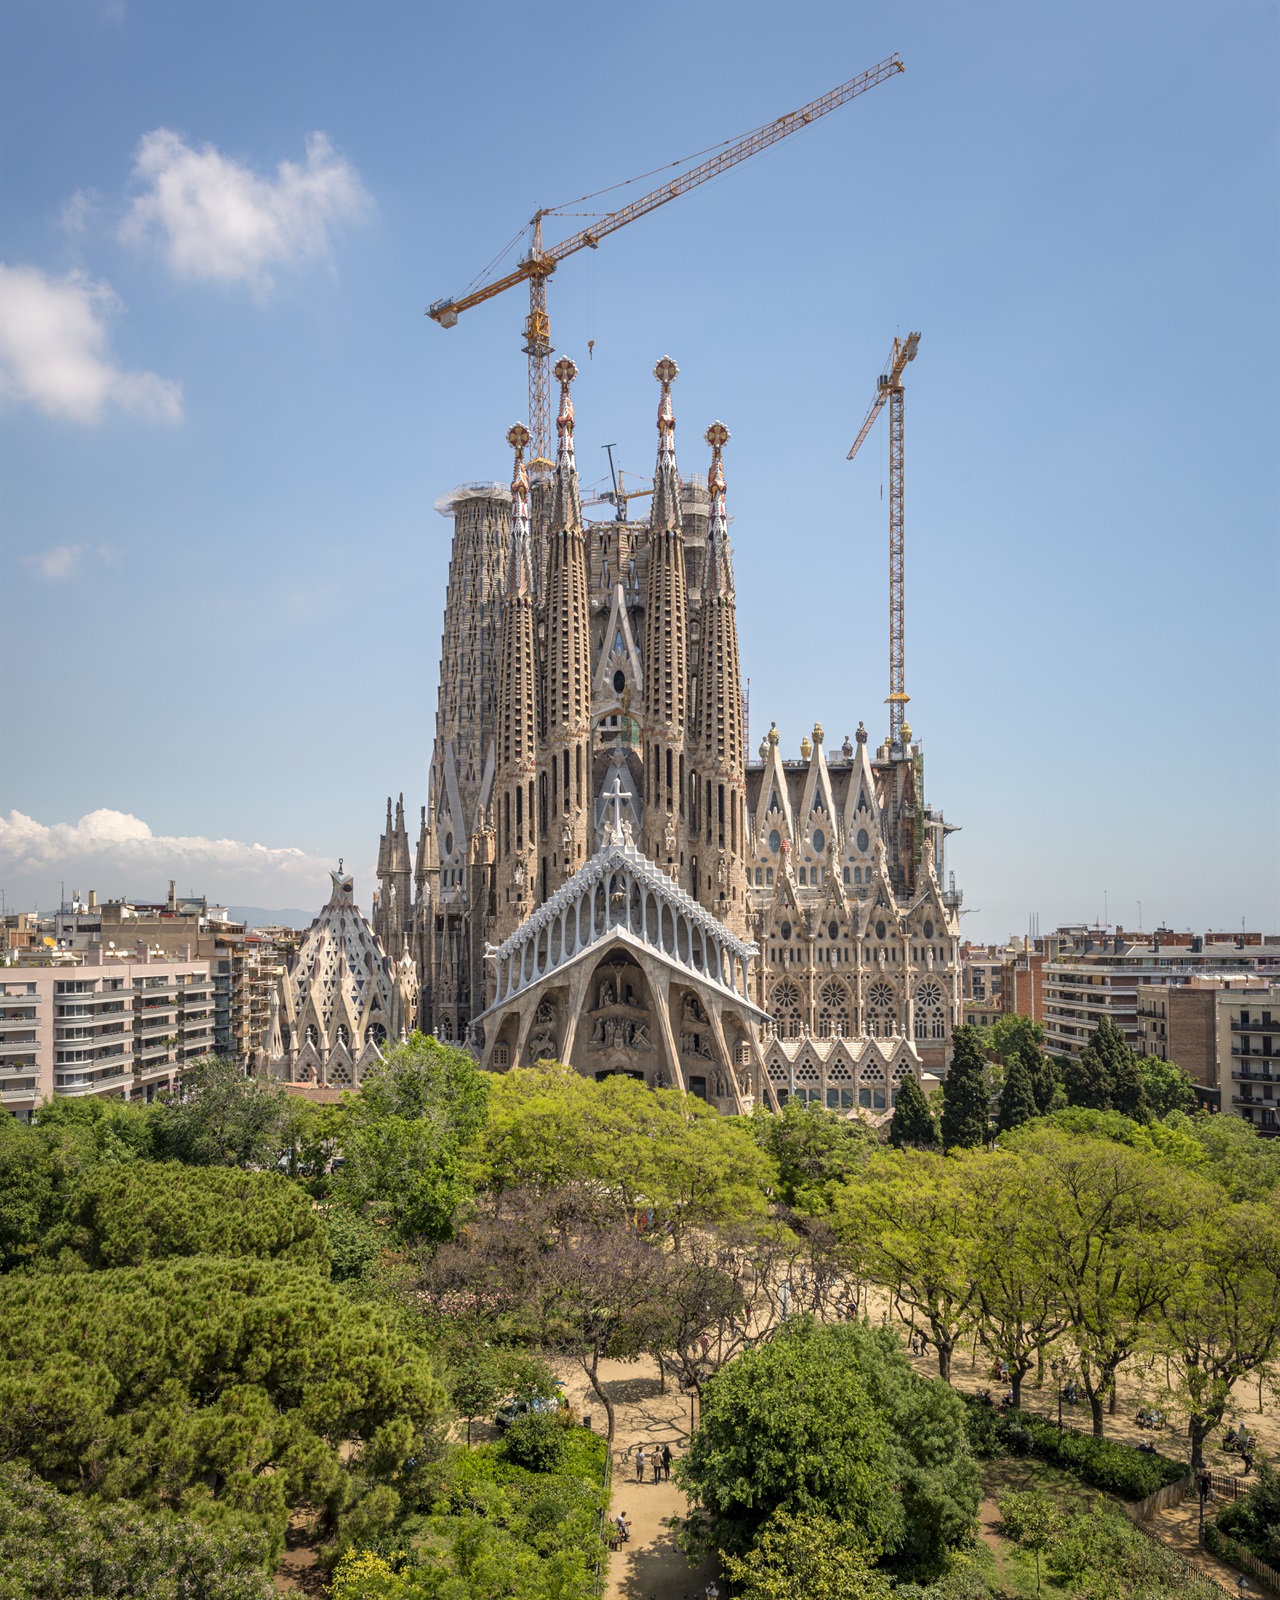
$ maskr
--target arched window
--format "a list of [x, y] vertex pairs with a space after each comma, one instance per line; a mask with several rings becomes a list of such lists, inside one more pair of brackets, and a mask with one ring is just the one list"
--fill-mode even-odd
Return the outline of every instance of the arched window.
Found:
[[798, 1038], [800, 1033], [801, 1013], [801, 998], [798, 986], [789, 979], [774, 985], [771, 996], [771, 1012], [779, 1034], [782, 1038]]
[[843, 1038], [849, 1036], [851, 1029], [851, 1016], [848, 992], [840, 980], [832, 979], [823, 984], [818, 997], [818, 1033], [821, 1038]]
[[895, 1032], [896, 1010], [894, 992], [891, 985], [883, 981], [871, 984], [867, 996], [867, 1031], [873, 1037], [889, 1037]]
[[916, 990], [914, 1010], [914, 1033], [917, 1040], [943, 1040], [945, 1036], [945, 1010], [942, 992], [937, 983], [930, 981], [921, 984]]

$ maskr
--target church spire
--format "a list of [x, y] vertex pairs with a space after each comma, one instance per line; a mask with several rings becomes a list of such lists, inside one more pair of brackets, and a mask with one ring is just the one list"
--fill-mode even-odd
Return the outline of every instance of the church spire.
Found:
[[576, 365], [570, 358], [562, 357], [555, 365], [553, 371], [561, 389], [557, 426], [558, 441], [551, 528], [552, 536], [565, 529], [580, 533], [583, 527], [578, 478], [574, 447], [574, 410], [570, 386], [579, 373]]
[[699, 740], [697, 762], [700, 772], [699, 796], [705, 807], [702, 829], [709, 854], [715, 852], [718, 915], [739, 933], [746, 929], [746, 816], [743, 771], [745, 755], [740, 670], [732, 569], [728, 543], [723, 450], [731, 435], [718, 420], [708, 428], [704, 437], [713, 450], [708, 479], [711, 507], [707, 539], [707, 564], [702, 607], [699, 670]]
[[591, 792], [591, 646], [586, 547], [574, 450], [574, 415], [570, 387], [578, 368], [564, 357], [552, 369], [562, 388], [557, 428], [559, 437], [547, 560], [545, 720], [546, 738], [544, 770], [550, 863], [557, 875], [566, 879], [586, 860]]
[[679, 879], [679, 837], [686, 815], [685, 727], [687, 712], [687, 590], [681, 516], [681, 484], [676, 466], [671, 385], [678, 373], [677, 363], [664, 355], [653, 370], [661, 389], [657, 420], [658, 451], [650, 522], [643, 652], [645, 765], [644, 853]]
[[511, 492], [511, 527], [504, 595], [505, 599], [532, 595], [532, 564], [529, 501], [529, 480], [523, 452], [531, 439], [526, 425], [516, 423], [509, 429], [506, 437], [515, 454]]
[[680, 371], [677, 365], [669, 356], [664, 356], [655, 364], [654, 375], [662, 387], [657, 417], [658, 446], [650, 524], [653, 530], [679, 531], [681, 526], [680, 503], [680, 483], [676, 465], [675, 442], [675, 421], [670, 387]]
[[723, 467], [722, 452], [730, 437], [729, 431], [720, 421], [711, 423], [704, 436], [712, 448], [712, 461], [708, 476], [711, 509], [707, 539], [707, 563], [703, 589], [706, 597], [734, 596], [732, 564], [728, 540], [728, 521], [726, 511], [726, 485]]

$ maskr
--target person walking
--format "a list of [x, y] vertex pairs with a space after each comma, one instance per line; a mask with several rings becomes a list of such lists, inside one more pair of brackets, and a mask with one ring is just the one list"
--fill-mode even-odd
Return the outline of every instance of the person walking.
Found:
[[662, 1458], [660, 1449], [655, 1445], [651, 1452], [652, 1480], [655, 1484], [662, 1480]]
[[661, 1459], [663, 1476], [668, 1482], [670, 1479], [670, 1473], [672, 1457], [672, 1452], [668, 1443], [664, 1443], [661, 1452]]
[[637, 1445], [635, 1453], [636, 1479], [637, 1483], [643, 1483], [644, 1479], [645, 1453], [642, 1445]]

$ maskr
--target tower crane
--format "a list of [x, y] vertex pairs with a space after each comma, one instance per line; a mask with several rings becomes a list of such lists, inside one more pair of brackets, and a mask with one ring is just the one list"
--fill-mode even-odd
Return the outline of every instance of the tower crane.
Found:
[[584, 248], [597, 248], [603, 238], [776, 143], [906, 68], [897, 53], [800, 108], [760, 127], [647, 194], [594, 221], [590, 226], [554, 245], [544, 246], [542, 220], [568, 208], [539, 208], [530, 220], [531, 246], [512, 271], [488, 279], [460, 296], [433, 301], [425, 314], [446, 329], [455, 326], [461, 313], [519, 284], [528, 282], [529, 312], [524, 324], [524, 351], [528, 358], [529, 423], [532, 433], [531, 469], [538, 473], [550, 470], [550, 359], [552, 352], [546, 282], [561, 261]]
[[921, 334], [911, 331], [904, 342], [895, 337], [891, 357], [878, 378], [875, 398], [846, 459], [854, 459], [887, 400], [890, 412], [890, 498], [890, 691], [887, 699], [890, 709], [890, 744], [900, 745], [904, 742], [905, 707], [910, 697], [905, 691], [904, 630], [904, 394], [902, 378], [906, 364], [915, 359]]

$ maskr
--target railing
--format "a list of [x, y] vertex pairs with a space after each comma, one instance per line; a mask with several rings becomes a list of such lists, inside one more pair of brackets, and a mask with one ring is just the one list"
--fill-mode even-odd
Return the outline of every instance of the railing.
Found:
[[1135, 1504], [1125, 1504], [1124, 1508], [1135, 1521], [1144, 1522], [1160, 1511], [1178, 1504], [1185, 1498], [1196, 1491], [1196, 1474], [1189, 1474], [1173, 1483], [1165, 1485]]
[[[598, 1537], [607, 1552], [608, 1546], [604, 1531], [605, 1523], [608, 1517], [613, 1469], [613, 1456], [612, 1441], [606, 1436], [606, 1446], [602, 1485], [603, 1498], [598, 1521]], [[594, 1575], [594, 1592], [597, 1597], [602, 1595], [606, 1573], [605, 1554], [597, 1556]]]
[[1205, 1525], [1205, 1543], [1210, 1552], [1224, 1559], [1250, 1575], [1271, 1590], [1273, 1594], [1280, 1596], [1280, 1573], [1264, 1562], [1236, 1540], [1220, 1532], [1215, 1523]]

